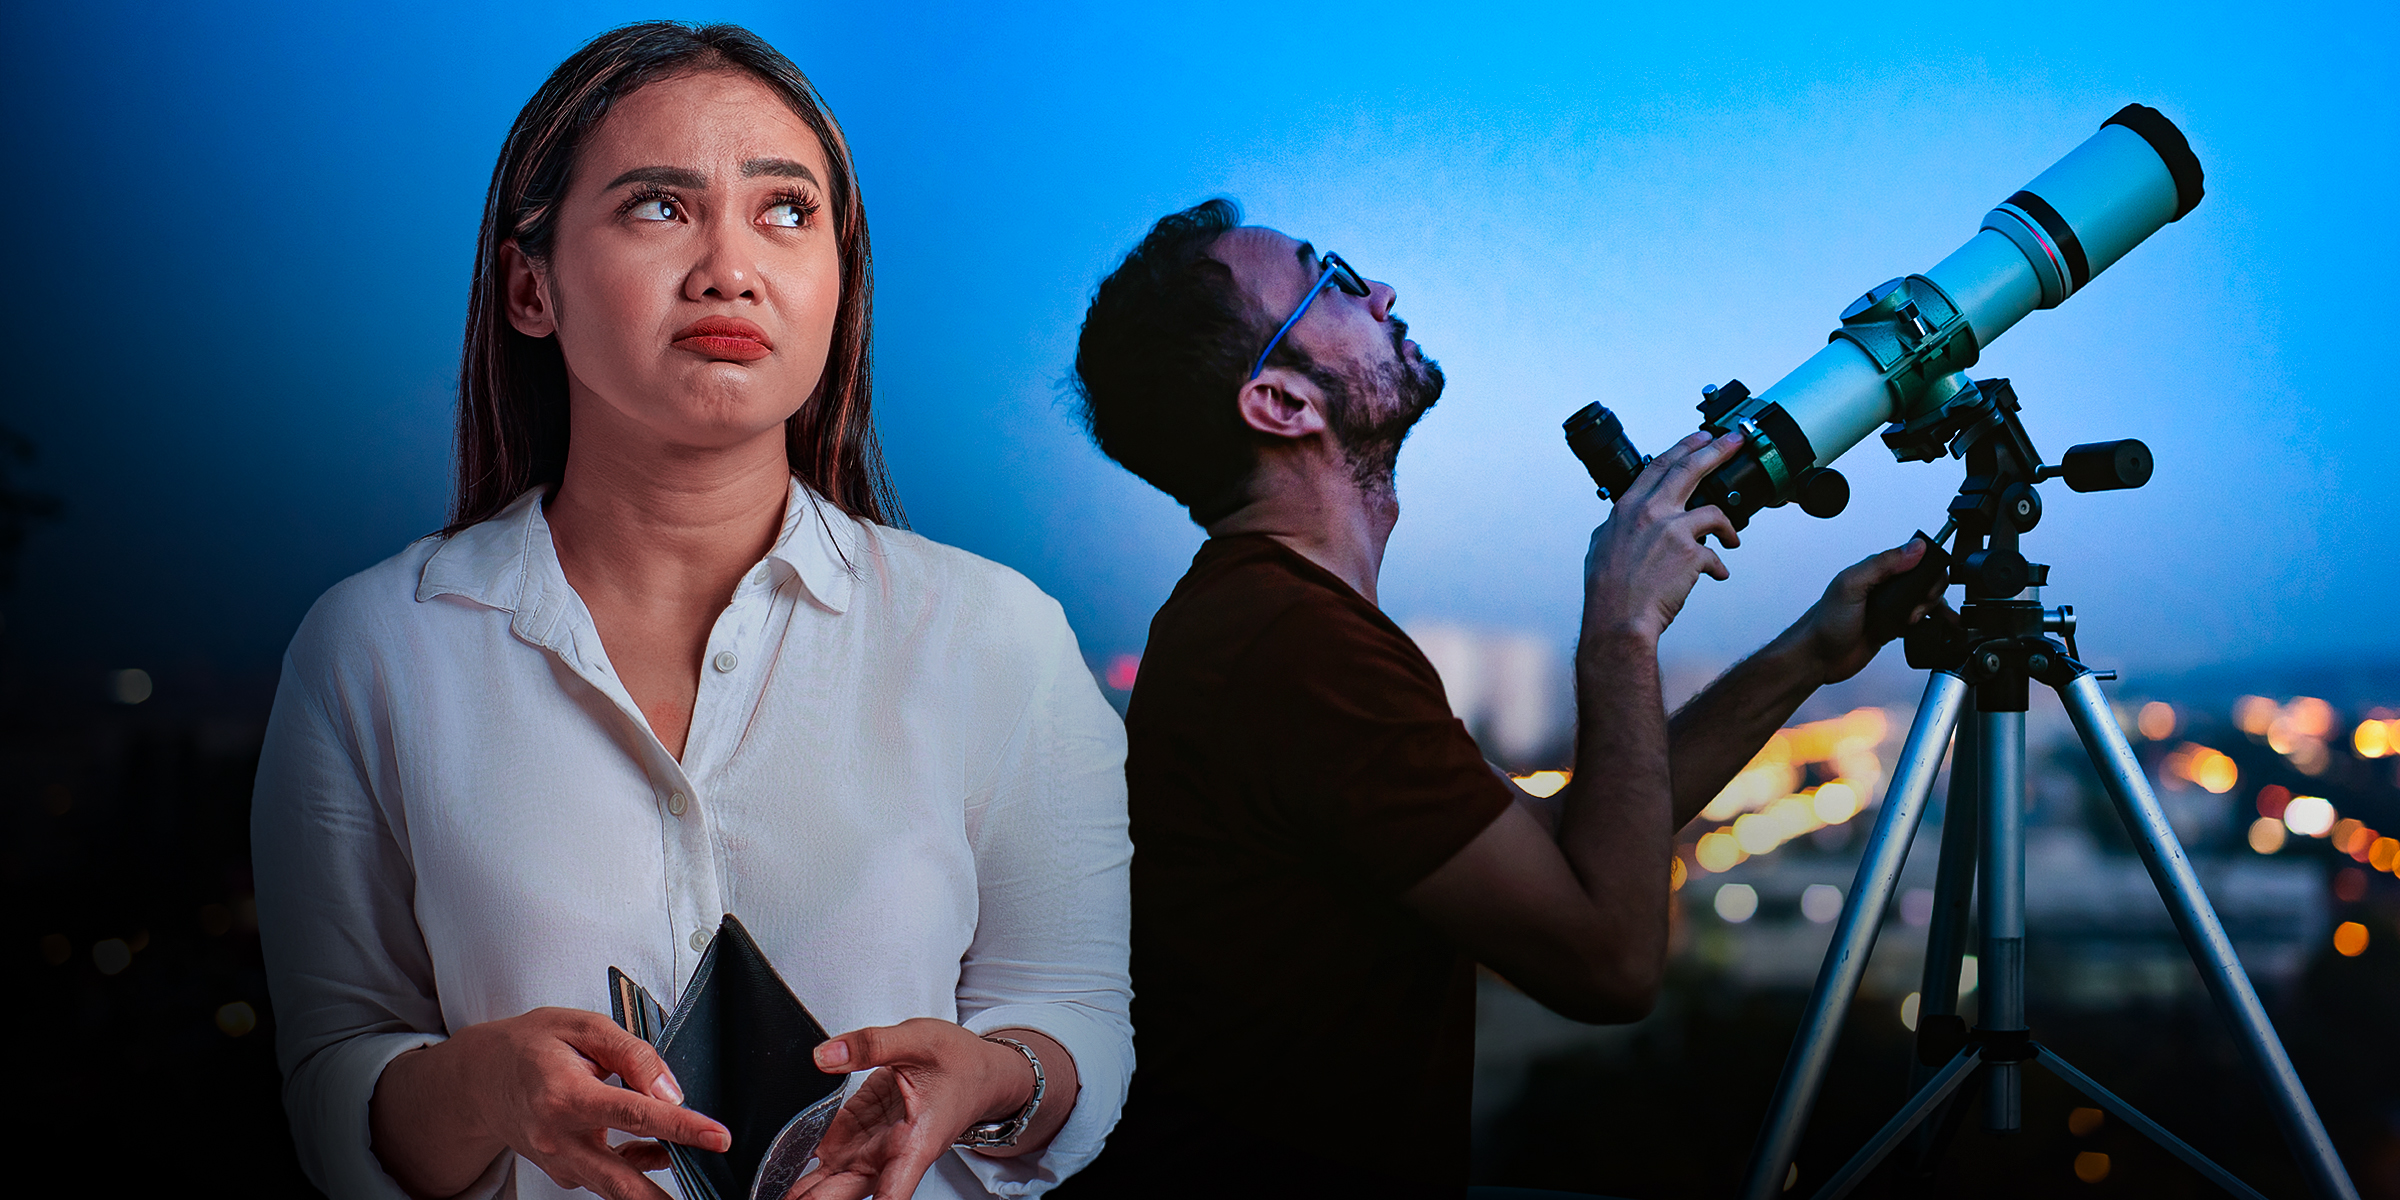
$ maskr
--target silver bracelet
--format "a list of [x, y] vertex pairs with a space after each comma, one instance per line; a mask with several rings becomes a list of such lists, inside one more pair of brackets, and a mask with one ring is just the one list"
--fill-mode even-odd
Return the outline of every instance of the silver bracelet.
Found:
[[983, 1040], [1011, 1047], [1023, 1055], [1032, 1068], [1034, 1075], [1034, 1086], [1031, 1098], [1019, 1111], [1005, 1120], [981, 1122], [971, 1125], [955, 1140], [954, 1145], [971, 1149], [989, 1149], [1013, 1147], [1031, 1123], [1046, 1093], [1043, 1067], [1036, 1053], [1024, 1043], [1005, 1037], [983, 1035]]

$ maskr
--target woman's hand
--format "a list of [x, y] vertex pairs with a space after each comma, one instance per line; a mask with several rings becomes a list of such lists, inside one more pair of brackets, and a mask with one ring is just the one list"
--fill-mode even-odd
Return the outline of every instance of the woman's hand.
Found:
[[[667, 1150], [657, 1141], [629, 1142], [613, 1148], [606, 1142], [610, 1129], [721, 1152], [731, 1146], [724, 1126], [681, 1105], [681, 1091], [653, 1047], [595, 1012], [545, 1007], [519, 1016], [466, 1027], [444, 1042], [405, 1053], [386, 1067], [369, 1106], [374, 1151], [389, 1173], [415, 1196], [449, 1196], [475, 1181], [502, 1149], [514, 1149], [565, 1188], [584, 1188], [614, 1200], [667, 1200], [666, 1194], [642, 1173], [668, 1167]], [[614, 1073], [639, 1091], [604, 1082]]]
[[[1016, 1049], [986, 1040], [949, 1021], [917, 1017], [892, 1026], [865, 1028], [827, 1040], [815, 1049], [817, 1067], [827, 1072], [875, 1070], [835, 1117], [817, 1150], [818, 1166], [794, 1185], [785, 1200], [856, 1200], [871, 1193], [880, 1200], [908, 1200], [923, 1175], [971, 1124], [1011, 1118], [1033, 1097], [1033, 1068]], [[1046, 1078], [1044, 1101], [1017, 1146], [994, 1152], [999, 1155], [1022, 1154], [1045, 1145], [1073, 1106], [1078, 1088], [1072, 1058], [1054, 1040], [1031, 1030], [1010, 1029], [997, 1032], [1028, 1044], [1041, 1061]]]

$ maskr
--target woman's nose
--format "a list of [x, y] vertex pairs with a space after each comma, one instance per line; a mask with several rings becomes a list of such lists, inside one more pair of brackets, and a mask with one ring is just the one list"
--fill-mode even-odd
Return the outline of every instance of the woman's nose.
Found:
[[684, 290], [685, 298], [696, 301], [712, 299], [732, 300], [741, 299], [755, 300], [758, 276], [755, 258], [749, 252], [744, 230], [721, 222], [711, 222], [703, 228], [701, 253], [687, 274]]

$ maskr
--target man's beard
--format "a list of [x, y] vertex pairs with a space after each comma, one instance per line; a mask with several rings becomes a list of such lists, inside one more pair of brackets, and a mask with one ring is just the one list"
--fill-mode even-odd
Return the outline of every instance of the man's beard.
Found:
[[1327, 397], [1329, 426], [1362, 492], [1390, 495], [1394, 488], [1397, 456], [1409, 431], [1439, 399], [1445, 380], [1437, 362], [1426, 357], [1410, 363], [1405, 350], [1406, 322], [1392, 320], [1392, 359], [1366, 368], [1340, 372], [1311, 367], [1309, 374]]

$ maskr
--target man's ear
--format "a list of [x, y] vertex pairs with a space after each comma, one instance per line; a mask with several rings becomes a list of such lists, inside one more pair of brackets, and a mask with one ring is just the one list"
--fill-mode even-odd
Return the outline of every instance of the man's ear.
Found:
[[555, 307], [551, 300], [546, 276], [512, 238], [503, 243], [499, 251], [507, 318], [515, 329], [531, 338], [551, 337], [557, 330]]
[[1324, 398], [1320, 388], [1304, 374], [1282, 367], [1273, 367], [1266, 370], [1245, 384], [1237, 396], [1237, 409], [1246, 425], [1264, 434], [1283, 439], [1296, 439], [1325, 432], [1328, 427], [1324, 412]]

